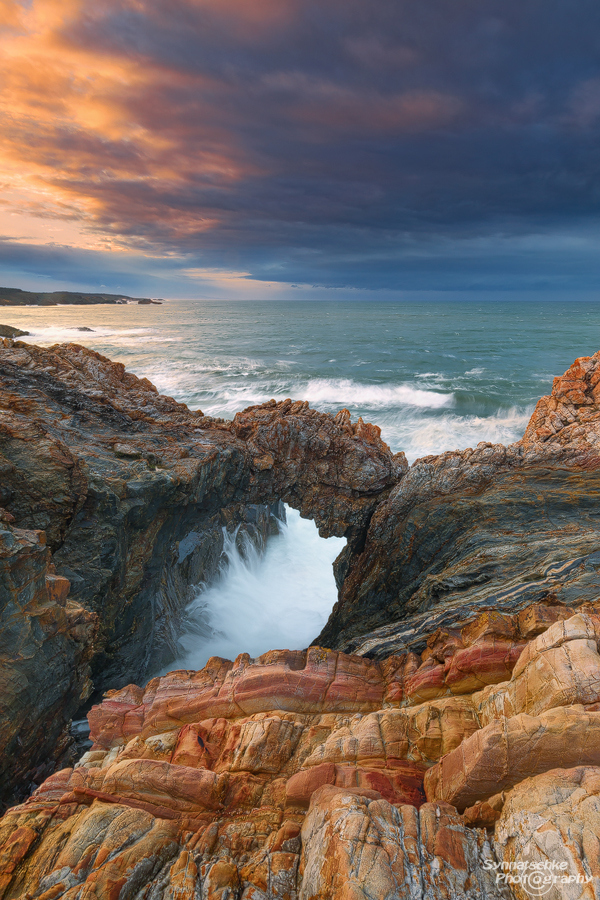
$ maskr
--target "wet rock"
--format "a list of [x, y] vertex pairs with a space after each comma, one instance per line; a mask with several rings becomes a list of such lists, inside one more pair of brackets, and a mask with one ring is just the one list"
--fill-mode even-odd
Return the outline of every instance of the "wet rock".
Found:
[[[402, 476], [403, 464], [380, 439], [378, 428], [315, 412], [304, 403], [273, 402], [241, 412], [232, 423], [218, 422], [158, 393], [148, 379], [140, 379], [99, 354], [75, 344], [43, 349], [17, 342], [0, 347], [0, 468], [5, 501], [19, 526], [45, 530], [58, 574], [69, 579], [73, 598], [101, 617], [92, 674], [98, 691], [144, 677], [176, 656], [179, 623], [196, 584], [209, 582], [217, 573], [223, 544], [223, 529], [243, 532], [262, 547], [275, 526], [269, 509], [285, 500], [316, 520], [324, 534], [360, 534], [378, 500]], [[263, 463], [270, 453], [274, 465]]]
[[0, 337], [5, 338], [15, 338], [29, 335], [29, 332], [11, 326], [5, 325], [0, 324]]
[[533, 603], [548, 602], [569, 605], [597, 599], [600, 537], [595, 498], [600, 488], [600, 352], [592, 357], [578, 360], [563, 377], [555, 379], [552, 395], [539, 401], [523, 439], [509, 447], [482, 443], [475, 448], [418, 459], [374, 512], [363, 544], [345, 555], [338, 602], [318, 642], [347, 651], [383, 656], [408, 647], [421, 649], [426, 638], [437, 628], [460, 628], [484, 608], [514, 613]]

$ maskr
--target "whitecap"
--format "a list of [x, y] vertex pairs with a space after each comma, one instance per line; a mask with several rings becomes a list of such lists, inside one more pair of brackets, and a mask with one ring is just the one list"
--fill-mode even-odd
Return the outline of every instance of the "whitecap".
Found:
[[423, 390], [406, 383], [397, 385], [387, 383], [382, 385], [361, 383], [348, 379], [310, 379], [304, 386], [298, 385], [299, 390], [304, 390], [299, 396], [317, 406], [322, 405], [362, 406], [374, 409], [404, 406], [439, 408], [451, 406], [454, 401], [454, 394]]

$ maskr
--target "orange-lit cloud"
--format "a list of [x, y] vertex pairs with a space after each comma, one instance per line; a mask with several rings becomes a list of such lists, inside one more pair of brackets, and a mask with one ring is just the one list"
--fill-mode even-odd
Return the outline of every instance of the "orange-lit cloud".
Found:
[[0, 0], [0, 237], [21, 262], [26, 246], [63, 248], [179, 261], [186, 278], [202, 282], [204, 272], [234, 272], [234, 280], [355, 283], [403, 279], [401, 260], [421, 251], [423, 243], [507, 228], [539, 228], [540, 222], [591, 218], [597, 214], [600, 111], [595, 30], [590, 25], [590, 0], [565, 0], [548, 6], [547, 0], [491, 0], [485, 4], [454, 0], [355, 3], [339, 0]]
[[[19, 224], [27, 219], [70, 219], [70, 236], [77, 246], [90, 246], [90, 234], [104, 230], [116, 243], [136, 241], [136, 217], [163, 216], [167, 232], [172, 214], [168, 201], [155, 206], [154, 199], [185, 191], [188, 180], [198, 178], [213, 184], [230, 184], [252, 169], [226, 129], [220, 125], [202, 95], [205, 90], [222, 93], [222, 87], [196, 72], [183, 77], [177, 70], [141, 65], [139, 60], [116, 53], [95, 51], [68, 38], [69, 29], [86, 20], [86, 0], [34, 0], [30, 10], [5, 0], [6, 21], [14, 26], [0, 37], [2, 97], [0, 137], [0, 182], [4, 184], [3, 208], [18, 215]], [[193, 210], [171, 222], [174, 240], [184, 231], [202, 231], [210, 227], [213, 218], [202, 210]], [[190, 97], [190, 117], [187, 122], [180, 107], [174, 116], [169, 97], [181, 91], [182, 85]], [[123, 185], [132, 194], [121, 209]], [[4, 232], [11, 230], [11, 221], [5, 218]]]

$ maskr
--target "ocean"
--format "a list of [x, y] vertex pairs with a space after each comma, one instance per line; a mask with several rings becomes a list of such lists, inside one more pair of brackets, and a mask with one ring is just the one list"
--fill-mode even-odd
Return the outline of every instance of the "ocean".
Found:
[[[231, 418], [239, 409], [271, 399], [307, 399], [314, 408], [331, 413], [347, 406], [354, 420], [359, 416], [380, 426], [383, 437], [394, 451], [404, 450], [410, 462], [425, 455], [476, 445], [480, 441], [510, 443], [521, 436], [538, 398], [550, 391], [553, 377], [563, 372], [576, 357], [590, 355], [600, 349], [600, 303], [479, 301], [389, 302], [168, 301], [163, 306], [75, 306], [1, 309], [0, 322], [30, 331], [27, 340], [44, 346], [74, 340], [125, 364], [132, 371], [151, 380], [159, 390], [209, 415]], [[199, 668], [213, 654], [233, 659], [240, 651], [255, 656], [271, 648], [305, 648], [323, 627], [337, 596], [330, 565], [345, 543], [341, 538], [320, 539], [313, 524], [289, 509], [287, 520], [262, 557], [250, 549], [242, 558], [232, 541], [226, 542], [220, 576], [210, 587], [198, 586], [197, 597], [189, 608], [176, 667]]]

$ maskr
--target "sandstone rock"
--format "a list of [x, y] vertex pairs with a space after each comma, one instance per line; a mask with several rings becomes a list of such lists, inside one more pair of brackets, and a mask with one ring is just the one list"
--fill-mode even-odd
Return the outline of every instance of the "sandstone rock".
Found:
[[564, 375], [554, 379], [551, 395], [540, 399], [528, 425], [522, 441], [523, 446], [528, 447], [541, 442], [560, 445], [581, 447], [584, 443], [598, 450], [600, 435], [600, 390], [598, 386], [600, 379], [600, 351], [591, 357], [583, 357], [576, 360]]
[[[111, 693], [103, 704], [92, 709], [89, 716], [92, 739], [101, 746], [108, 747], [126, 743], [130, 736], [141, 732], [144, 737], [168, 731], [184, 722], [192, 723], [211, 718], [234, 718], [270, 711], [274, 709], [309, 714], [319, 713], [326, 708], [328, 712], [349, 712], [376, 709], [382, 705], [386, 689], [382, 668], [378, 663], [312, 646], [308, 651], [272, 651], [253, 660], [244, 653], [234, 663], [213, 657], [200, 672], [177, 671], [149, 682], [144, 692], [132, 687]], [[395, 673], [386, 669], [388, 679]]]
[[[600, 767], [579, 767], [570, 769], [554, 769], [541, 775], [525, 779], [508, 794], [502, 813], [495, 827], [495, 849], [498, 861], [506, 866], [505, 871], [519, 875], [519, 869], [509, 867], [516, 864], [527, 864], [529, 873], [538, 864], [541, 877], [556, 879], [555, 883], [540, 884], [538, 894], [556, 900], [591, 900], [600, 894]], [[513, 878], [512, 893], [519, 900], [525, 900], [535, 895], [531, 882], [513, 883], [518, 880]]]
[[[11, 878], [9, 873], [5, 876], [3, 900], [27, 897], [36, 898], [65, 897], [71, 899], [80, 894], [83, 885], [86, 896], [107, 898], [117, 896], [127, 882], [133, 888], [136, 883], [151, 882], [165, 864], [171, 865], [178, 851], [177, 828], [170, 822], [156, 819], [142, 811], [111, 804], [98, 803], [63, 820], [56, 819], [21, 827], [33, 831], [37, 842], [37, 858], [28, 860]], [[40, 868], [40, 858], [44, 864]]]
[[383, 800], [324, 786], [314, 795], [302, 831], [301, 883], [298, 900], [359, 900], [376, 897], [387, 900], [398, 897], [410, 897], [416, 900], [437, 900], [443, 898], [499, 898], [507, 895], [496, 888], [493, 875], [484, 868], [484, 863], [493, 859], [485, 833], [464, 828], [454, 810], [444, 804], [425, 804], [418, 813], [413, 807], [395, 807]]
[[[338, 897], [500, 897], [486, 835], [468, 826], [496, 826], [499, 844], [510, 855], [521, 839], [505, 817], [504, 792], [511, 790], [517, 816], [522, 781], [558, 766], [600, 766], [600, 678], [596, 491], [600, 469], [595, 358], [578, 362], [520, 443], [509, 448], [487, 446], [419, 461], [407, 472], [402, 456], [391, 454], [375, 426], [352, 422], [346, 410], [330, 417], [292, 400], [250, 408], [227, 424], [192, 412], [110, 361], [75, 344], [46, 350], [7, 341], [0, 350], [1, 497], [11, 510], [0, 514], [6, 593], [4, 644], [12, 652], [5, 674], [14, 742], [24, 734], [28, 741], [9, 778], [22, 777], [34, 749], [57, 757], [68, 716], [89, 686], [86, 668], [92, 648], [93, 609], [102, 611], [96, 683], [119, 684], [89, 715], [95, 745], [76, 765], [48, 777], [26, 803], [9, 811], [0, 824], [0, 897], [143, 897], [147, 900], [263, 900]], [[242, 525], [258, 543], [271, 531], [269, 504], [282, 498], [316, 520], [323, 534], [345, 534], [349, 544], [335, 565], [341, 597], [325, 633], [335, 643], [360, 649], [360, 656], [316, 646], [306, 651], [272, 651], [254, 660], [242, 653], [234, 662], [213, 658], [201, 672], [181, 671], [123, 688], [121, 678], [137, 675], [173, 641], [176, 616], [191, 582], [217, 566], [223, 529]], [[564, 830], [561, 810], [539, 833], [560, 833], [564, 845], [578, 841]], [[40, 689], [27, 681], [41, 654], [48, 662]], [[586, 845], [574, 867], [596, 852], [584, 827]], [[34, 727], [23, 712], [41, 710]], [[38, 531], [48, 527], [48, 548]]]
[[482, 726], [501, 716], [511, 716], [524, 712], [534, 715], [556, 707], [576, 704], [591, 705], [600, 701], [600, 656], [598, 652], [598, 640], [600, 636], [600, 620], [597, 615], [582, 613], [565, 620], [558, 621], [543, 633], [527, 644], [514, 668], [510, 681], [474, 694], [473, 698]]
[[305, 767], [327, 763], [349, 763], [385, 767], [403, 759], [410, 759], [429, 765], [453, 749], [477, 729], [479, 724], [472, 703], [466, 698], [449, 698], [425, 703], [420, 706], [406, 709], [389, 709], [353, 717], [346, 727], [336, 727], [324, 743], [318, 745], [304, 763]]
[[560, 765], [566, 767], [600, 765], [600, 712], [586, 712], [582, 705], [548, 710], [537, 716], [522, 714], [506, 719], [496, 720], [464, 740], [460, 746], [445, 756], [425, 774], [425, 789], [428, 800], [443, 800], [462, 810], [518, 784], [529, 776], [543, 773]]
[[[425, 898], [509, 896], [495, 881], [497, 873], [485, 833], [476, 829], [500, 827], [507, 792], [536, 773], [571, 764], [600, 765], [600, 713], [577, 705], [499, 718], [480, 729], [481, 694], [493, 690], [502, 692], [528, 678], [529, 689], [514, 693], [535, 706], [544, 693], [533, 689], [535, 677], [547, 677], [549, 702], [567, 702], [572, 693], [554, 688], [540, 660], [551, 659], [561, 684], [593, 684], [593, 669], [571, 676], [554, 655], [566, 652], [575, 667], [588, 663], [596, 649], [597, 614], [591, 608], [566, 620], [559, 619], [524, 647], [510, 681], [469, 695], [449, 696], [414, 705], [404, 693], [420, 662], [410, 653], [380, 662], [314, 647], [307, 652], [273, 651], [254, 660], [243, 654], [234, 662], [213, 658], [201, 672], [179, 671], [152, 681], [143, 689], [133, 685], [110, 693], [90, 714], [95, 745], [75, 766], [49, 777], [23, 806], [11, 809], [0, 823], [0, 887], [14, 900], [37, 883], [76, 896], [79, 889], [141, 891], [154, 900], [206, 897], [263, 900], [410, 895]], [[483, 614], [459, 632], [436, 632], [424, 650], [422, 666], [442, 661], [448, 672], [459, 654], [499, 642], [518, 645], [521, 625], [533, 631], [554, 615], [527, 610], [525, 615]], [[103, 856], [105, 832], [94, 823], [103, 822], [109, 808], [124, 842]], [[72, 862], [85, 844], [84, 865]], [[484, 654], [474, 654], [487, 674]], [[583, 643], [588, 657], [574, 652]]]

